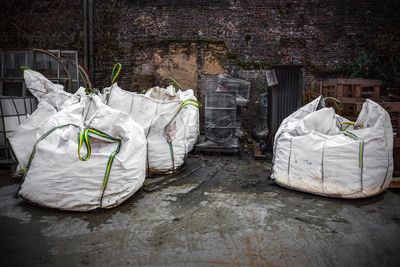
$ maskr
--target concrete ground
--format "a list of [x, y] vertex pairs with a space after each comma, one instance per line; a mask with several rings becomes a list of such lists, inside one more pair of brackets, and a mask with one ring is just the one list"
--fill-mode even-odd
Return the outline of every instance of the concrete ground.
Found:
[[191, 156], [186, 167], [178, 176], [165, 179], [148, 179], [145, 188], [120, 206], [114, 209], [87, 213], [64, 212], [32, 206], [14, 196], [19, 184], [11, 183], [7, 172], [0, 177], [0, 266], [173, 266], [400, 266], [400, 198], [399, 193], [388, 191], [376, 197], [359, 200], [330, 199], [290, 190], [275, 185], [269, 180], [270, 164], [266, 162], [257, 162], [246, 155], [242, 157]]

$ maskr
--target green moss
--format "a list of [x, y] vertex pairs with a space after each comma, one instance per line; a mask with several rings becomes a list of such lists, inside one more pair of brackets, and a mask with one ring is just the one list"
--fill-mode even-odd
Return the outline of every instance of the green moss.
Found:
[[305, 38], [298, 38], [292, 37], [294, 38], [281, 38], [279, 43], [281, 47], [304, 47], [306, 46], [306, 42]]
[[221, 44], [225, 45], [224, 41], [212, 39], [198, 37], [196, 38], [165, 38], [147, 37], [147, 38], [133, 42], [135, 43], [143, 45], [167, 45], [179, 43], [188, 43], [186, 44], [194, 43], [213, 44], [217, 44], [221, 45]]
[[283, 9], [279, 9], [277, 13], [279, 17], [281, 17], [286, 16], [288, 12], [287, 11]]
[[238, 55], [229, 51], [228, 51], [226, 55], [226, 59], [231, 60], [236, 60], [238, 59]]
[[269, 68], [274, 64], [276, 64], [276, 62], [266, 61], [242, 61], [239, 60], [232, 62], [239, 67], [245, 70], [264, 69]]
[[249, 46], [250, 42], [252, 38], [253, 37], [249, 34], [246, 34], [245, 37], [245, 41], [247, 46]]
[[333, 76], [350, 77], [352, 71], [351, 70], [351, 66], [348, 64], [337, 65], [332, 67], [322, 67], [315, 64], [307, 60], [306, 60], [304, 66], [305, 64], [306, 71], [310, 73], [315, 76], [322, 78], [327, 78]]

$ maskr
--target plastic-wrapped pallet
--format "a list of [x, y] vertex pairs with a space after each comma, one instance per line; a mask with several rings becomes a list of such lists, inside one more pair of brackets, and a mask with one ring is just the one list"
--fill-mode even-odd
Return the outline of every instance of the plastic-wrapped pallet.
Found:
[[146, 139], [142, 127], [135, 122], [129, 115], [105, 105], [98, 96], [80, 98], [80, 102], [65, 107], [42, 124], [29, 160], [26, 174], [18, 195], [38, 205], [65, 210], [86, 211], [98, 208], [110, 208], [118, 205], [135, 193], [142, 185], [145, 179], [146, 161]]
[[275, 136], [272, 178], [277, 183], [283, 186], [298, 190], [326, 196], [346, 198], [361, 198], [378, 194], [387, 188], [392, 179], [393, 165], [393, 136], [390, 118], [387, 112], [380, 105], [368, 99], [364, 104], [356, 122], [351, 122], [342, 117], [336, 115], [333, 108], [325, 108], [324, 99], [320, 97], [292, 114], [283, 121]]
[[115, 82], [111, 87], [105, 88], [104, 93], [105, 101], [109, 106], [122, 111], [128, 114], [144, 128], [148, 143], [148, 175], [172, 173], [183, 164], [187, 155], [193, 148], [197, 140], [199, 133], [199, 103], [194, 95], [193, 90], [189, 89], [184, 91], [178, 90], [176, 93], [173, 85], [165, 88], [156, 87], [149, 89], [145, 95], [122, 90]]
[[218, 87], [217, 91], [235, 92], [236, 94], [236, 105], [241, 106], [248, 106], [250, 94], [250, 87], [251, 83], [245, 80], [240, 79], [231, 77], [230, 75], [225, 74], [217, 75]]
[[[58, 84], [54, 84], [38, 72], [31, 70], [24, 70], [24, 78], [26, 86], [39, 101], [37, 108], [29, 117], [18, 126], [8, 138], [14, 154], [18, 163], [18, 165], [14, 175], [20, 174], [20, 171], [26, 168], [30, 154], [37, 139], [37, 133], [41, 128], [43, 123], [45, 123], [49, 118], [62, 109], [63, 105], [67, 105], [78, 101], [78, 98], [73, 97], [74, 95], [63, 90], [63, 86]], [[81, 89], [75, 94], [82, 94]]]

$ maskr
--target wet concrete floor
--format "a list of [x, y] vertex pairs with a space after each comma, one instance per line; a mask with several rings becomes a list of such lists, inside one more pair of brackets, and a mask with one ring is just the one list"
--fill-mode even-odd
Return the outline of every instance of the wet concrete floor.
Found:
[[241, 157], [191, 156], [186, 167], [179, 175], [164, 179], [148, 179], [145, 188], [120, 206], [114, 209], [85, 213], [65, 212], [32, 206], [14, 196], [19, 184], [10, 182], [9, 174], [4, 172], [0, 179], [0, 266], [400, 266], [400, 194], [388, 191], [376, 197], [359, 200], [330, 199], [290, 190], [274, 185], [269, 178], [271, 163], [255, 161], [247, 155]]

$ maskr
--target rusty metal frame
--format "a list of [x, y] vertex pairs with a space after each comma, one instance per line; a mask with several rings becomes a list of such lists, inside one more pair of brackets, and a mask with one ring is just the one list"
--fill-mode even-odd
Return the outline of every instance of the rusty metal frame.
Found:
[[[1, 69], [2, 72], [0, 77], [2, 77], [0, 81], [6, 80], [18, 82], [19, 81], [23, 82], [23, 77], [10, 77], [8, 78], [4, 77], [3, 72], [5, 68], [5, 60], [4, 55], [8, 52], [25, 52], [25, 63], [27, 63], [27, 59], [29, 59], [29, 54], [33, 52], [33, 64], [36, 64], [36, 57], [37, 53], [41, 53], [46, 55], [55, 60], [59, 65], [65, 74], [65, 78], [60, 78], [59, 71], [56, 78], [51, 78], [51, 80], [57, 80], [58, 82], [65, 81], [65, 91], [69, 91], [72, 92], [73, 88], [72, 83], [72, 79], [67, 67], [63, 62], [63, 59], [58, 57], [54, 54], [46, 50], [35, 48], [31, 48], [29, 49], [15, 49], [11, 50], [7, 49], [0, 49], [3, 55], [2, 62], [3, 66]], [[72, 63], [77, 69], [77, 79], [78, 83], [83, 82], [86, 88], [92, 88], [92, 83], [89, 75], [87, 70], [76, 61], [68, 60], [65, 62]], [[26, 116], [28, 112], [32, 112], [34, 109], [27, 110], [25, 101], [24, 99], [25, 110], [23, 113], [19, 114], [18, 110], [15, 103], [13, 99], [23, 99], [30, 98], [34, 99], [33, 96], [26, 96], [26, 87], [24, 84], [23, 90], [22, 97], [16, 96], [0, 96], [0, 98], [5, 99], [11, 99], [17, 113], [18, 121], [20, 116]], [[12, 156], [12, 152], [6, 141], [5, 145], [0, 147], [0, 149], [4, 149], [4, 157], [0, 158], [0, 164], [12, 164], [14, 161]], [[4, 117], [8, 117], [3, 113], [2, 103], [0, 103], [1, 119], [3, 123], [3, 127], [5, 127]], [[4, 138], [6, 139], [6, 128], [0, 129], [0, 133], [4, 134]]]
[[[71, 77], [66, 66], [62, 63], [61, 59], [60, 59], [53, 54], [45, 50], [36, 48], [32, 48], [31, 50], [35, 52], [40, 52], [45, 54], [51, 57], [56, 60], [63, 69], [66, 74], [67, 78], [66, 80], [68, 85], [67, 90], [65, 91], [72, 90], [72, 82]], [[59, 77], [58, 79], [60, 79]]]

